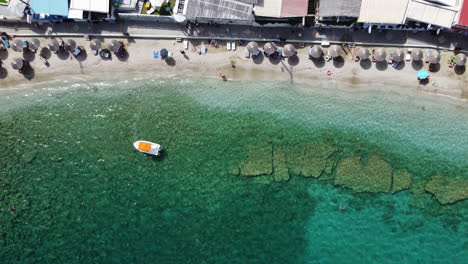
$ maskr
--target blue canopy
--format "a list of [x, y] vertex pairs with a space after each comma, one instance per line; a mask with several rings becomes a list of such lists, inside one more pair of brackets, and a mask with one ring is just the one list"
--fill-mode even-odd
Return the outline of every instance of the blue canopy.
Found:
[[68, 6], [68, 0], [30, 0], [30, 8], [33, 14], [44, 14], [62, 16], [68, 17], [69, 4]]
[[429, 72], [425, 70], [420, 70], [418, 73], [417, 78], [420, 79], [425, 79], [429, 77]]

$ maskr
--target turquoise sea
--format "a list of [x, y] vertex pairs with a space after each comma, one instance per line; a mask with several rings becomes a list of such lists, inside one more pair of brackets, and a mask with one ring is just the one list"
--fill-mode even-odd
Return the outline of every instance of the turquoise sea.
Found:
[[[289, 82], [222, 82], [216, 79], [168, 77], [151, 80], [58, 82], [13, 90], [0, 96], [0, 263], [379, 263], [466, 263], [468, 256], [468, 200], [463, 200], [468, 192], [468, 102], [418, 92], [411, 93], [400, 87], [351, 87], [338, 83], [293, 84]], [[132, 143], [140, 139], [160, 143], [165, 149], [160, 158], [147, 157], [133, 149]]]

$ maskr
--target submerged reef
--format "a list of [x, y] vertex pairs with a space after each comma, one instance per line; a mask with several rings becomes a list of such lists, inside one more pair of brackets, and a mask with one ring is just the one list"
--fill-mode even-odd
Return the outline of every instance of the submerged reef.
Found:
[[[275, 146], [269, 141], [248, 145], [246, 149], [246, 155], [239, 165], [229, 167], [229, 173], [236, 176], [255, 177], [255, 182], [266, 184], [287, 181], [294, 175], [309, 178], [313, 178], [332, 182], [336, 186], [346, 187], [357, 193], [361, 192], [374, 193], [394, 193], [404, 190], [412, 190], [413, 195], [416, 195], [412, 189], [418, 186], [413, 186], [411, 173], [405, 169], [395, 169], [381, 156], [376, 154], [368, 155], [359, 154], [343, 156], [339, 147], [319, 141], [312, 142], [304, 147], [294, 147], [290, 148]], [[451, 204], [468, 198], [468, 180], [438, 175], [431, 178], [429, 182], [421, 187], [419, 193], [425, 200], [431, 193], [441, 205]]]
[[432, 177], [430, 181], [426, 185], [424, 189], [434, 195], [441, 204], [449, 204], [466, 199], [468, 199], [468, 180], [443, 176], [444, 175], [437, 175]]
[[390, 189], [392, 181], [392, 169], [390, 165], [379, 156], [374, 155], [366, 162], [368, 163], [363, 166], [361, 158], [357, 156], [348, 158], [340, 162], [337, 170], [334, 184], [336, 185], [344, 186], [352, 189], [357, 192], [388, 192]]

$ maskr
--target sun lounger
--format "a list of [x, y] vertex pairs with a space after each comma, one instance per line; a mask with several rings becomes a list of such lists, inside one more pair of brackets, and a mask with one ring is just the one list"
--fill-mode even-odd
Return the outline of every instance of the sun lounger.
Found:
[[237, 42], [233, 41], [231, 47], [233, 52], [234, 51], [236, 50], [236, 43]]
[[187, 50], [189, 49], [189, 45], [188, 40], [184, 40], [183, 43], [184, 49]]
[[201, 45], [200, 50], [201, 54], [205, 54], [207, 51], [206, 47], [203, 43], [203, 45]]
[[405, 60], [409, 62], [411, 59], [411, 55], [410, 54], [406, 54], [405, 56]]
[[159, 59], [159, 51], [153, 51], [153, 55], [154, 59]]
[[231, 42], [229, 41], [227, 41], [227, 50], [230, 51], [231, 49]]

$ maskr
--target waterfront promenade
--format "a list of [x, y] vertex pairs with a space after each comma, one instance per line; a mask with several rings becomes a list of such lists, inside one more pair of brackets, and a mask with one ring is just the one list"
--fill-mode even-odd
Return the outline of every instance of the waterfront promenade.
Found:
[[123, 37], [123, 33], [127, 33], [134, 38], [174, 39], [179, 38], [202, 39], [237, 40], [276, 41], [283, 37], [288, 42], [309, 44], [327, 41], [334, 43], [355, 43], [359, 45], [405, 47], [435, 48], [449, 50], [457, 48], [468, 51], [468, 35], [445, 32], [436, 35], [434, 31], [410, 31], [380, 30], [374, 29], [370, 35], [366, 29], [353, 30], [338, 28], [299, 28], [281, 24], [261, 27], [236, 25], [217, 25], [201, 24], [188, 26], [184, 24], [138, 21], [127, 21], [123, 20], [114, 24], [106, 23], [66, 22], [58, 24], [46, 24], [33, 26], [26, 23], [0, 22], [1, 31], [5, 31], [12, 35], [27, 37], [36, 36], [77, 36], [92, 35], [106, 37]]

